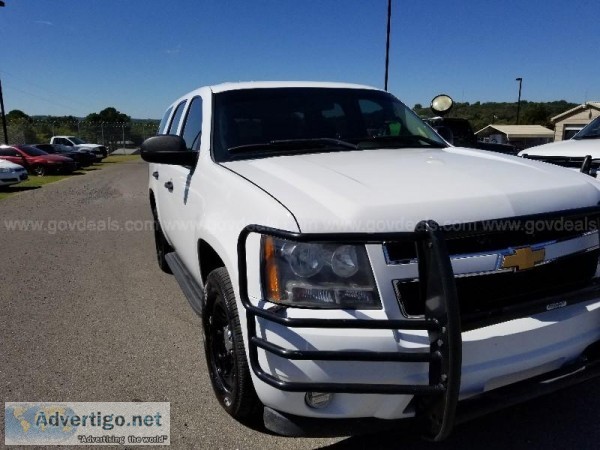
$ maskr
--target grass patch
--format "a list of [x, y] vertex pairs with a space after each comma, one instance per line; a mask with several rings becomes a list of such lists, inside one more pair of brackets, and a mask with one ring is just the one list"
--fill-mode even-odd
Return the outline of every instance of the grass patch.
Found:
[[47, 184], [52, 183], [65, 178], [72, 175], [48, 175], [41, 177], [33, 175], [30, 175], [29, 179], [25, 181], [18, 184], [0, 188], [0, 200], [8, 197], [18, 192], [37, 189], [41, 188], [43, 185]]
[[[110, 155], [102, 161], [99, 165], [116, 163], [132, 161], [141, 161], [141, 159], [140, 155]], [[96, 167], [99, 164], [95, 164]]]
[[38, 189], [45, 185], [70, 177], [82, 176], [86, 173], [98, 170], [101, 170], [104, 165], [132, 161], [140, 161], [141, 157], [138, 155], [111, 155], [106, 158], [100, 163], [96, 163], [91, 166], [81, 169], [69, 175], [48, 175], [41, 177], [30, 174], [29, 179], [18, 184], [5, 187], [0, 187], [0, 200], [7, 198], [15, 194], [15, 193]]

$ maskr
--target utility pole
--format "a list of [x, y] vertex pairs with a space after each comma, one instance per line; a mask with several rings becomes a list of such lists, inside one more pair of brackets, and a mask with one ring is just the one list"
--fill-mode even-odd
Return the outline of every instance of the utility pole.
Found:
[[1, 79], [0, 81], [0, 111], [2, 115], [2, 123], [4, 138], [4, 142], [7, 146], [8, 144], [8, 139], [7, 128], [6, 117], [3, 98], [2, 88]]
[[390, 42], [391, 20], [391, 4], [392, 0], [388, 0], [387, 19], [387, 23], [386, 46], [385, 69], [385, 75], [384, 88], [386, 92], [388, 89], [388, 84], [389, 62], [389, 54]]
[[[8, 139], [7, 130], [6, 117], [4, 105], [2, 89], [1, 80], [0, 81], [0, 112], [2, 116], [2, 124], [5, 144], [8, 145]], [[4, 7], [5, 6], [5, 2], [0, 0], [0, 7]]]
[[516, 124], [519, 125], [520, 109], [521, 98], [522, 82], [523, 78], [521, 77], [515, 78], [517, 79], [515, 80], [519, 82], [518, 103], [517, 108], [517, 115]]

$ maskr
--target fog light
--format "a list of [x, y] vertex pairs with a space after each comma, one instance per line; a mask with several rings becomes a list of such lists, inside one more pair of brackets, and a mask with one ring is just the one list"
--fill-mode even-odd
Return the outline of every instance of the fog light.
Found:
[[331, 401], [333, 397], [333, 394], [329, 393], [311, 392], [307, 392], [305, 396], [305, 401], [308, 406], [312, 408], [319, 409], [325, 408]]

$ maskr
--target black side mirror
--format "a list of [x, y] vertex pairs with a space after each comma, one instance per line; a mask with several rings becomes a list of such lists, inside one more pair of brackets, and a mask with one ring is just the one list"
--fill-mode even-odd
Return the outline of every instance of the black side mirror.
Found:
[[198, 158], [198, 152], [188, 150], [185, 142], [179, 135], [157, 135], [147, 139], [142, 143], [140, 153], [142, 159], [148, 162], [166, 164], [191, 166], [195, 166]]

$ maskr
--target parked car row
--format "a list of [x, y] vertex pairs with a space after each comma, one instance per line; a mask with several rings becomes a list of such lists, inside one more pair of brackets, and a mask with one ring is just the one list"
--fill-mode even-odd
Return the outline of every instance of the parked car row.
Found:
[[100, 161], [93, 152], [86, 150], [74, 149], [70, 147], [58, 144], [35, 144], [34, 147], [50, 154], [54, 154], [70, 158], [75, 161], [79, 168], [91, 166], [95, 162]]
[[78, 169], [89, 166], [98, 160], [92, 151], [76, 149], [56, 144], [34, 144], [30, 145], [24, 145], [0, 146], [0, 187], [18, 183], [27, 179], [29, 174], [40, 176], [48, 174], [69, 174]]

